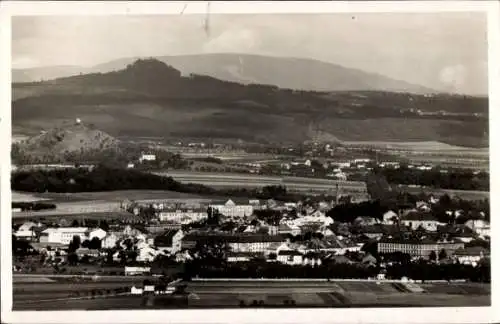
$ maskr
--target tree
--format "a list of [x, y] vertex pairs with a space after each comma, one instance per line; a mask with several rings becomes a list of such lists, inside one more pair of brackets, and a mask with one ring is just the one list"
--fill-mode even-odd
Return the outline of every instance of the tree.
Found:
[[438, 256], [439, 260], [442, 260], [447, 258], [447, 252], [443, 249], [441, 249]]
[[99, 227], [105, 231], [108, 232], [109, 230], [109, 225], [107, 221], [106, 220], [102, 220], [100, 223]]
[[437, 259], [437, 255], [435, 251], [431, 251], [429, 255], [429, 260], [432, 261], [436, 261]]
[[80, 236], [76, 235], [75, 235], [70, 243], [68, 248], [68, 252], [71, 253], [75, 251], [79, 248], [80, 248], [81, 243], [81, 239]]
[[89, 242], [88, 247], [90, 249], [101, 249], [101, 240], [97, 237], [93, 237], [91, 241]]

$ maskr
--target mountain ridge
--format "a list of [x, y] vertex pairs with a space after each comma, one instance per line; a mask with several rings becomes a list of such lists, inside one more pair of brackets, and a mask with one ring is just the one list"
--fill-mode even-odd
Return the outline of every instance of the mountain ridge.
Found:
[[[247, 84], [251, 83], [272, 85], [287, 89], [314, 91], [360, 91], [364, 90], [408, 92], [413, 93], [433, 93], [438, 92], [420, 85], [415, 85], [405, 81], [397, 80], [379, 74], [368, 72], [353, 68], [349, 68], [336, 64], [308, 58], [280, 57], [252, 54], [228, 53], [211, 53], [209, 54], [199, 54], [160, 56], [153, 57], [177, 69], [184, 75], [194, 74], [210, 76], [222, 80]], [[122, 69], [141, 57], [130, 57], [117, 59], [90, 67], [79, 67], [69, 66], [67, 71], [62, 71], [62, 67], [54, 67], [55, 71], [50, 72], [50, 67], [29, 69], [13, 69], [13, 82], [35, 82], [41, 79], [46, 80], [83, 74], [96, 73], [106, 73]]]

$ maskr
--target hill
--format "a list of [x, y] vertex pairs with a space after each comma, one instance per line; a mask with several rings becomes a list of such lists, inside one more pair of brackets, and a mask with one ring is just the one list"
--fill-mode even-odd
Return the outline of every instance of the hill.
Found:
[[391, 142], [436, 141], [462, 146], [488, 146], [488, 99], [450, 95], [417, 95], [405, 93], [362, 91], [326, 92], [281, 89], [275, 86], [231, 82], [201, 75], [183, 76], [180, 71], [156, 59], [136, 60], [124, 69], [107, 73], [92, 73], [42, 82], [13, 84], [13, 128], [19, 131], [38, 131], [52, 127], [59, 121], [79, 117], [114, 136], [149, 136], [179, 138], [227, 139], [266, 143], [297, 143], [313, 139], [327, 141], [387, 141]]
[[13, 159], [15, 163], [29, 162], [33, 163], [49, 161], [51, 162], [60, 161], [67, 162], [73, 160], [85, 161], [80, 158], [86, 156], [89, 160], [92, 154], [118, 149], [119, 141], [113, 137], [106, 133], [80, 123], [73, 123], [67, 122], [57, 127], [43, 132], [18, 143], [13, 146]]
[[[210, 76], [221, 80], [246, 84], [267, 84], [289, 89], [317, 91], [362, 91], [366, 90], [423, 93], [435, 92], [434, 90], [402, 81], [393, 79], [377, 74], [311, 59], [299, 58], [273, 57], [269, 56], [232, 53], [184, 55], [174, 56], [160, 56], [155, 58], [180, 71], [184, 75], [194, 74]], [[90, 73], [104, 73], [121, 70], [139, 58], [123, 58], [90, 67], [60, 66], [13, 70], [13, 82], [33, 82]]]

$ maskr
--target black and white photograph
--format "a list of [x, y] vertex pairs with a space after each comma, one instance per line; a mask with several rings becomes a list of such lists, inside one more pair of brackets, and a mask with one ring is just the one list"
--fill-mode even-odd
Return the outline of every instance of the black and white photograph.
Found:
[[323, 309], [373, 309], [473, 307], [492, 307], [490, 162], [491, 74], [491, 18], [488, 3], [481, 2], [478, 10], [425, 10], [415, 11], [323, 10], [286, 11], [287, 2], [272, 4], [276, 9], [263, 13], [264, 4], [247, 5], [260, 10], [227, 12], [219, 2], [177, 3], [173, 11], [84, 14], [76, 12], [10, 15], [10, 112], [1, 115], [8, 120], [10, 139], [5, 151], [11, 192], [2, 191], [2, 204], [7, 200], [11, 216], [2, 214], [2, 245], [9, 244], [7, 252], [2, 248], [2, 271], [7, 258], [12, 289], [1, 294], [12, 294], [12, 313], [27, 311], [265, 310], [308, 309], [312, 314]]

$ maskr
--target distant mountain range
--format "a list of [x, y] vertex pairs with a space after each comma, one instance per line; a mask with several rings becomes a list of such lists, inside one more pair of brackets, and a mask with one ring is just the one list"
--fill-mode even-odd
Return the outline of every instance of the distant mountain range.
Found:
[[[419, 93], [431, 93], [436, 91], [431, 89], [386, 77], [376, 74], [310, 59], [274, 57], [257, 55], [239, 54], [201, 54], [199, 55], [163, 56], [155, 58], [177, 69], [184, 75], [194, 74], [210, 76], [222, 80], [246, 84], [263, 84], [274, 85], [280, 88], [319, 91], [364, 91], [368, 90]], [[12, 82], [30, 82], [91, 73], [104, 73], [123, 69], [139, 58], [123, 58], [88, 68], [75, 66], [59, 66], [24, 69], [13, 69], [12, 74]]]
[[[296, 143], [313, 140], [323, 142], [346, 141], [435, 141], [462, 146], [488, 146], [488, 99], [441, 94], [437, 95], [419, 95], [406, 93], [381, 91], [343, 91], [327, 92], [281, 89], [276, 86], [232, 82], [197, 74], [185, 75], [180, 71], [156, 59], [145, 59], [132, 62], [122, 69], [113, 72], [84, 74], [49, 81], [28, 83], [13, 83], [12, 108], [13, 128], [18, 132], [33, 134], [52, 128], [64, 121], [80, 118], [88, 125], [94, 124], [96, 128], [115, 137], [125, 136], [132, 137], [150, 136], [154, 137], [210, 139], [267, 143]], [[264, 70], [272, 68], [260, 67]]]

